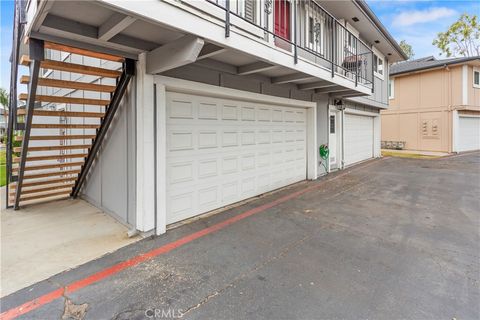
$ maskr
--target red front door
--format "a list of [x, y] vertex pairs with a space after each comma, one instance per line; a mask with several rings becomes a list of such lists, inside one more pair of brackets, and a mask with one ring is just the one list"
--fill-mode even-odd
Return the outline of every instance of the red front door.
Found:
[[286, 40], [291, 40], [291, 35], [290, 29], [291, 17], [290, 2], [287, 0], [275, 0], [274, 5], [274, 34]]

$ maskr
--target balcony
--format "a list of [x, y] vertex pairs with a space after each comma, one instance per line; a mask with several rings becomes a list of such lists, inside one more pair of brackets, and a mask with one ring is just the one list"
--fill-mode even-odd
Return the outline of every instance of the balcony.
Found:
[[248, 0], [205, 0], [225, 11], [225, 36], [229, 37], [231, 28], [245, 29], [248, 33], [278, 49], [290, 53], [295, 63], [300, 59], [307, 61], [330, 72], [332, 77], [339, 76], [352, 81], [356, 86], [361, 85], [373, 90], [373, 54], [370, 48], [361, 40], [344, 27], [341, 23], [314, 1], [290, 0], [266, 0], [262, 1]]

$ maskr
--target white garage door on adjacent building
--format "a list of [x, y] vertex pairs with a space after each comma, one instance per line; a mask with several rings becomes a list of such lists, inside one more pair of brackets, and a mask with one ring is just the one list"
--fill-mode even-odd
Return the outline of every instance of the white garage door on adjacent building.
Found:
[[167, 225], [245, 199], [306, 179], [307, 167], [306, 127], [307, 128], [306, 109], [300, 108], [269, 105], [250, 102], [171, 92], [167, 92], [166, 98], [167, 144], [166, 170], [167, 174]]
[[459, 116], [458, 137], [458, 151], [462, 152], [463, 151], [480, 150], [480, 117], [475, 117]]
[[344, 135], [345, 133], [344, 141], [345, 145], [344, 150], [345, 155], [344, 156], [346, 166], [365, 160], [372, 158], [374, 155], [374, 117], [354, 114], [345, 113], [344, 124]]

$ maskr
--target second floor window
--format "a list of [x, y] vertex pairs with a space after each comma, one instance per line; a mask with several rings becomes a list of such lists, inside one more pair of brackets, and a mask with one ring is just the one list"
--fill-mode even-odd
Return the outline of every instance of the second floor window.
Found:
[[373, 64], [374, 74], [383, 79], [384, 71], [384, 62], [382, 58], [375, 54], [373, 56]]
[[388, 95], [389, 99], [394, 99], [394, 79], [390, 79], [388, 83]]
[[473, 87], [478, 88], [480, 88], [480, 69], [476, 68], [474, 68], [473, 71]]

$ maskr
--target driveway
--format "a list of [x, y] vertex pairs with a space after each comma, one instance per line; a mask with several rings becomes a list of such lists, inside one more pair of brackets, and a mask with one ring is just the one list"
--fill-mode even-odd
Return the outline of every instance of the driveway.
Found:
[[480, 153], [430, 160], [387, 158], [371, 161], [317, 181], [300, 184], [215, 215], [169, 231], [166, 235], [143, 240], [73, 270], [65, 272], [2, 299], [2, 311], [28, 319], [60, 319], [62, 315], [88, 319], [139, 319], [175, 317], [181, 315], [188, 319], [478, 319], [480, 315], [479, 261], [480, 167]]

